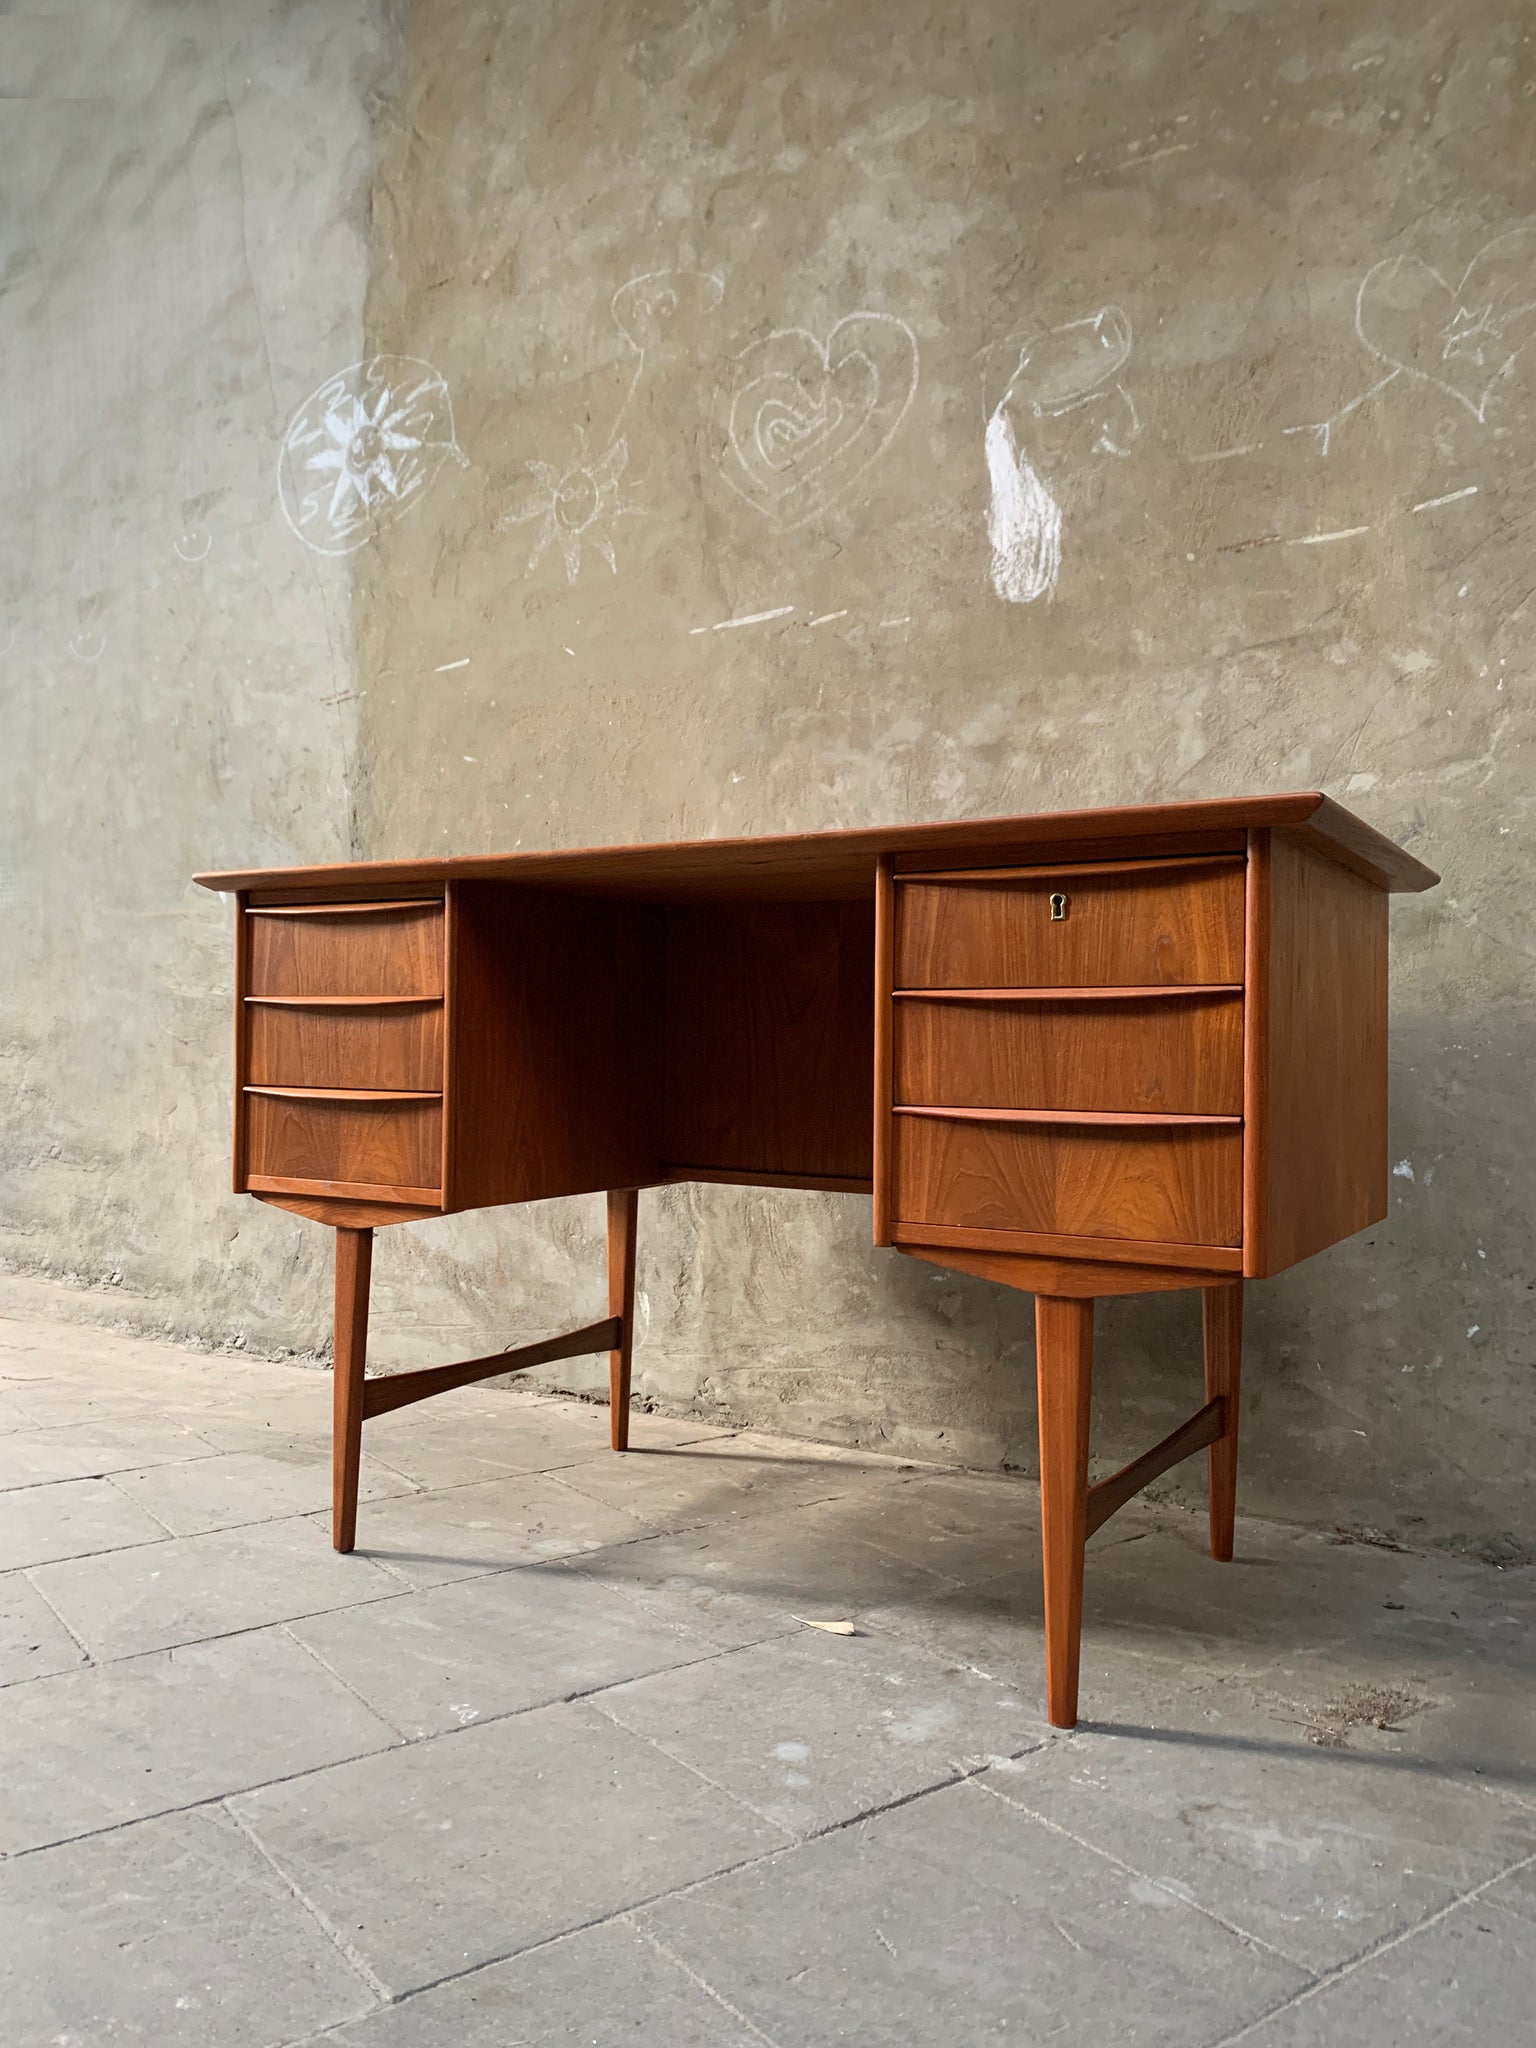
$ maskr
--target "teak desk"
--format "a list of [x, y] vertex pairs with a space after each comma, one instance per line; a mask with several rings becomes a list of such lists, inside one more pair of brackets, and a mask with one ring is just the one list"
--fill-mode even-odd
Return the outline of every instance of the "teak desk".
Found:
[[[1058, 1727], [1075, 1723], [1085, 1538], [1177, 1459], [1208, 1448], [1212, 1556], [1232, 1557], [1243, 1279], [1272, 1275], [1387, 1213], [1387, 892], [1432, 887], [1432, 871], [1319, 793], [815, 834], [201, 875], [204, 886], [237, 894], [234, 1187], [336, 1228], [334, 1545], [352, 1549], [363, 1419], [479, 1379], [583, 1353], [609, 1352], [612, 1447], [627, 1448], [638, 1189], [691, 1180], [873, 1193], [875, 1244], [1035, 1293], [1049, 1716]], [[608, 1316], [569, 1334], [459, 1364], [364, 1379], [372, 1230], [459, 1209], [607, 1191]], [[1206, 1404], [1163, 1442], [1097, 1485], [1087, 1479], [1094, 1297], [1174, 1287], [1203, 1289]]]

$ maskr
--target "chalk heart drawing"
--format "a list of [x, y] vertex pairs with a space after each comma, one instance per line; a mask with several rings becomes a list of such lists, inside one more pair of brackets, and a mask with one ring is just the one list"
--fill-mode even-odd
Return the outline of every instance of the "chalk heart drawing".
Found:
[[595, 462], [579, 461], [563, 470], [541, 461], [529, 461], [526, 466], [536, 480], [534, 489], [496, 522], [498, 531], [535, 521], [540, 522], [528, 566], [534, 570], [552, 544], [558, 544], [569, 584], [575, 583], [581, 567], [584, 547], [592, 547], [616, 574], [617, 568], [611, 524], [633, 508], [621, 504], [619, 484], [628, 460], [627, 440], [621, 436]]
[[451, 401], [446, 383], [429, 363], [405, 356], [379, 355], [340, 372], [312, 393], [294, 413], [283, 436], [278, 463], [279, 502], [294, 534], [317, 553], [337, 556], [351, 553], [416, 503], [450, 454], [463, 465], [467, 461], [456, 445]]
[[1482, 249], [1455, 284], [1416, 257], [1389, 257], [1368, 271], [1357, 293], [1356, 331], [1364, 347], [1395, 371], [1406, 371], [1454, 397], [1482, 422], [1498, 382], [1506, 375], [1536, 329], [1536, 226], [1527, 225], [1494, 239]]
[[823, 343], [805, 329], [778, 331], [736, 356], [732, 381], [719, 393], [717, 422], [724, 444], [719, 459], [724, 479], [747, 501], [787, 528], [802, 524], [844, 496], [890, 444], [911, 406], [919, 381], [918, 347], [911, 329], [895, 316], [859, 311], [838, 321]]

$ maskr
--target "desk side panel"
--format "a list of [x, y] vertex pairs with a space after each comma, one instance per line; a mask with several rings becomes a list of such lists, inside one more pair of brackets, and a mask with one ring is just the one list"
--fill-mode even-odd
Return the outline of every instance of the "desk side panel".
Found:
[[657, 1069], [656, 913], [640, 906], [541, 892], [496, 882], [454, 883], [449, 930], [447, 1209], [455, 1210], [650, 1184], [659, 1177], [656, 1143]]
[[1271, 1275], [1383, 1219], [1388, 1210], [1387, 893], [1287, 831], [1270, 835], [1263, 903], [1249, 930], [1262, 949], [1250, 962], [1248, 1010], [1264, 1041], [1256, 1049], [1264, 1090], [1263, 1112], [1250, 1123], [1249, 1140], [1260, 1148], [1251, 1164], [1246, 1270], [1253, 1276]]
[[753, 1177], [759, 1173], [812, 1184], [852, 1180], [868, 1186], [872, 1171], [874, 915], [869, 897], [860, 903], [793, 903], [671, 906], [665, 913], [665, 1036], [662, 1153], [669, 1170], [701, 1168]]

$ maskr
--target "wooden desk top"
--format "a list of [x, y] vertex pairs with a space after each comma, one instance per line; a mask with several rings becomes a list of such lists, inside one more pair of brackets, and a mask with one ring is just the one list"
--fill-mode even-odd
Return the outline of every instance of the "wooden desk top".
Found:
[[1306, 792], [786, 835], [712, 839], [403, 861], [380, 861], [202, 873], [195, 880], [215, 891], [269, 891], [293, 897], [440, 889], [446, 881], [503, 880], [546, 889], [639, 900], [858, 900], [871, 890], [877, 858], [890, 855], [898, 872], [940, 868], [958, 857], [979, 861], [991, 850], [1017, 856], [1038, 845], [1042, 859], [1164, 853], [1240, 851], [1249, 828], [1280, 827], [1387, 891], [1418, 892], [1436, 885], [1437, 874], [1327, 796]]

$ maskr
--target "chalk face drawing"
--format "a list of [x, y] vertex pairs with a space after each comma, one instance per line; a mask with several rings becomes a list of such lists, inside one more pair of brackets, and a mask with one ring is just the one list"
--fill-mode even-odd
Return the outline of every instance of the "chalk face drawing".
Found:
[[443, 379], [427, 362], [403, 356], [379, 355], [333, 376], [298, 407], [283, 435], [278, 465], [279, 502], [294, 534], [317, 553], [336, 556], [351, 553], [416, 503], [448, 456], [466, 461], [456, 444], [450, 395]]
[[1122, 310], [1109, 305], [1095, 314], [1047, 330], [1009, 338], [1000, 351], [1016, 359], [1005, 391], [988, 415], [984, 444], [991, 492], [988, 523], [993, 591], [1006, 602], [1026, 604], [1054, 596], [1061, 568], [1063, 509], [1056, 493], [1087, 457], [1127, 455], [1141, 432], [1135, 406], [1119, 379], [1132, 351], [1132, 325]]
[[648, 356], [654, 359], [672, 354], [696, 317], [715, 311], [723, 298], [724, 282], [717, 274], [686, 270], [666, 270], [630, 278], [614, 295], [610, 307], [616, 324], [638, 359], [619, 414], [621, 419], [645, 371]]
[[779, 330], [735, 357], [732, 378], [718, 393], [716, 424], [721, 472], [728, 484], [748, 502], [786, 528], [801, 525], [845, 496], [891, 444], [919, 388], [919, 356], [915, 336], [905, 322], [886, 314], [859, 311], [838, 321], [823, 343], [806, 329]]
[[528, 567], [535, 568], [553, 543], [558, 543], [569, 584], [574, 584], [581, 568], [584, 547], [593, 548], [616, 574], [617, 564], [612, 533], [612, 522], [634, 508], [621, 504], [619, 484], [628, 460], [627, 441], [621, 436], [595, 461], [580, 460], [563, 470], [538, 460], [525, 464], [537, 482], [520, 503], [497, 520], [498, 531], [535, 521], [539, 523]]
[[1374, 265], [1360, 284], [1356, 305], [1356, 332], [1362, 344], [1394, 373], [1405, 372], [1448, 393], [1482, 422], [1499, 381], [1506, 376], [1536, 328], [1536, 227], [1528, 224], [1489, 241], [1454, 284], [1416, 257], [1398, 256]]

